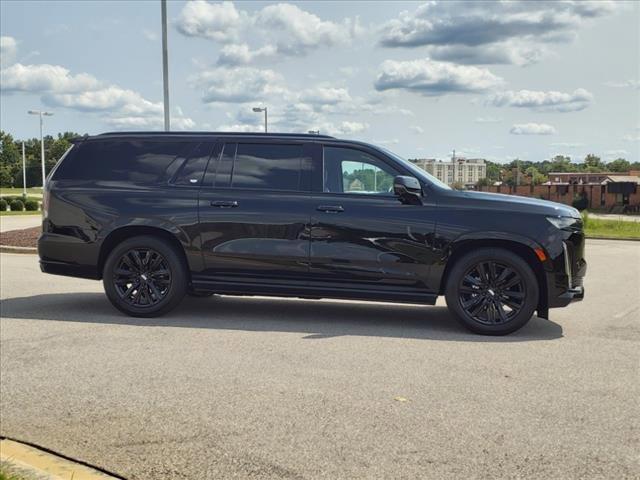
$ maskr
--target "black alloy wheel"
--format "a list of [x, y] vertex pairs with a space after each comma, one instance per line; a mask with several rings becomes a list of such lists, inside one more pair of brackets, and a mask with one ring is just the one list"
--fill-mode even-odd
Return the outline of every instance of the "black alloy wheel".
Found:
[[505, 335], [520, 329], [530, 320], [538, 306], [540, 290], [537, 277], [529, 261], [512, 251], [500, 248], [478, 248], [458, 258], [448, 272], [445, 293], [447, 305], [458, 321], [473, 332], [488, 335]]
[[103, 271], [103, 284], [108, 298], [115, 307], [128, 315], [139, 317], [155, 317], [168, 312], [178, 305], [186, 293], [190, 280], [186, 262], [177, 245], [165, 239], [155, 236], [145, 235], [126, 239], [112, 250], [106, 260]]
[[522, 277], [512, 267], [496, 261], [491, 260], [480, 262], [472, 266], [465, 274], [460, 281], [458, 292], [461, 307], [469, 316], [481, 324], [492, 325], [500, 323], [507, 323], [517, 316], [523, 308], [526, 295], [526, 290]]
[[136, 248], [128, 251], [121, 256], [113, 273], [113, 282], [116, 290], [122, 299], [131, 306], [140, 307], [151, 307], [162, 301], [170, 290], [172, 278], [170, 269], [166, 259], [157, 251], [147, 248]]

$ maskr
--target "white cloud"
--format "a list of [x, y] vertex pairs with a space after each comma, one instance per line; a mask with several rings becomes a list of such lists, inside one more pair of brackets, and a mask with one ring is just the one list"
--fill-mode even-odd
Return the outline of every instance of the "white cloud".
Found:
[[611, 149], [613, 150], [608, 150], [604, 152], [605, 157], [609, 159], [614, 158], [625, 157], [629, 155], [629, 151], [622, 149]]
[[376, 79], [375, 86], [376, 90], [403, 89], [427, 95], [443, 95], [449, 93], [465, 93], [486, 91], [502, 84], [503, 80], [485, 68], [433, 61], [429, 59], [401, 61], [386, 60], [381, 66], [382, 71]]
[[[293, 4], [283, 3], [268, 5], [254, 13], [238, 10], [232, 2], [212, 3], [201, 0], [186, 3], [176, 23], [178, 31], [187, 36], [204, 38], [228, 45], [221, 53], [217, 63], [221, 65], [246, 65], [268, 60], [276, 60], [281, 57], [301, 56], [319, 48], [345, 45], [362, 32], [358, 19], [344, 19], [341, 23], [325, 20]], [[252, 48], [247, 42], [249, 32], [258, 46]]]
[[148, 29], [143, 29], [142, 33], [145, 38], [150, 41], [157, 41], [159, 38], [158, 33], [152, 30]]
[[555, 128], [552, 126], [547, 124], [529, 123], [524, 124], [514, 124], [511, 128], [509, 133], [516, 135], [549, 135], [557, 133]]
[[321, 134], [325, 134], [333, 136], [336, 135], [352, 135], [360, 133], [367, 130], [369, 128], [369, 124], [365, 122], [344, 121], [337, 124], [329, 123], [324, 123], [318, 126], [317, 130], [319, 130]]
[[251, 50], [247, 44], [230, 44], [224, 46], [221, 50], [217, 63], [218, 65], [227, 66], [235, 66], [246, 65], [257, 62], [264, 61], [274, 58], [277, 54], [277, 48], [272, 45], [266, 45], [256, 50]]
[[152, 102], [143, 98], [138, 92], [121, 88], [116, 86], [111, 86], [101, 89], [76, 93], [53, 93], [44, 96], [44, 101], [51, 106], [59, 106], [84, 111], [110, 111], [117, 110], [125, 115], [137, 115], [141, 116], [158, 115], [163, 115], [163, 106], [161, 102]]
[[613, 88], [623, 88], [640, 89], [640, 80], [634, 80], [630, 79], [623, 81], [610, 81], [605, 83], [605, 87], [606, 86]]
[[418, 126], [411, 126], [410, 129], [413, 132], [417, 134], [422, 134], [424, 133], [424, 129], [422, 127]]
[[305, 90], [301, 92], [300, 99], [303, 102], [314, 104], [329, 105], [333, 105], [344, 102], [351, 102], [352, 99], [347, 89], [343, 88], [323, 87], [317, 87]]
[[236, 41], [240, 36], [240, 32], [250, 25], [250, 20], [246, 12], [237, 10], [233, 2], [210, 3], [203, 0], [195, 0], [186, 3], [177, 20], [176, 25], [179, 31], [186, 36], [207, 38], [222, 43], [228, 43]]
[[191, 85], [203, 89], [202, 98], [203, 102], [208, 103], [220, 102], [225, 103], [247, 102], [251, 101], [264, 100], [266, 96], [284, 92], [282, 77], [274, 71], [249, 67], [235, 67], [233, 68], [218, 68], [204, 71], [190, 78]]
[[264, 31], [269, 32], [268, 36], [275, 38], [277, 46], [279, 52], [288, 55], [303, 55], [320, 46], [331, 46], [347, 44], [360, 30], [358, 20], [346, 19], [342, 24], [323, 20], [317, 16], [301, 9], [296, 5], [284, 3], [265, 6], [256, 16], [255, 23]]
[[498, 123], [502, 121], [502, 119], [497, 117], [485, 116], [487, 117], [476, 117], [474, 121], [474, 122], [479, 123]]
[[623, 136], [623, 140], [629, 142], [640, 142], [640, 133], [636, 133], [638, 134], [627, 134]]
[[386, 23], [381, 30], [381, 45], [388, 47], [427, 47], [428, 53], [434, 58], [470, 64], [509, 63], [524, 65], [537, 61], [547, 52], [546, 44], [572, 41], [579, 27], [587, 21], [610, 14], [618, 6], [612, 1], [584, 2], [535, 2], [531, 1], [473, 2], [442, 1], [424, 3], [411, 12], [403, 11], [395, 18]]
[[84, 73], [72, 75], [69, 70], [61, 66], [45, 64], [29, 65], [24, 65], [17, 63], [0, 70], [0, 81], [4, 92], [18, 92], [41, 93], [51, 91], [59, 92], [63, 93], [68, 92], [79, 92], [96, 88], [100, 85], [97, 79], [91, 75]]
[[0, 60], [2, 65], [8, 65], [12, 63], [15, 57], [17, 50], [17, 42], [14, 37], [6, 36], [0, 36]]
[[498, 92], [489, 97], [487, 104], [499, 107], [506, 106], [525, 108], [542, 111], [547, 111], [566, 112], [583, 110], [589, 106], [593, 98], [593, 94], [582, 88], [580, 88], [571, 93], [566, 93], [555, 91], [533, 91], [527, 90]]
[[373, 143], [382, 146], [388, 146], [395, 145], [399, 144], [399, 140], [395, 138], [392, 139], [374, 140], [373, 139]]
[[556, 147], [571, 149], [584, 147], [585, 145], [584, 143], [576, 142], [554, 142], [556, 143], [551, 143], [551, 146]]

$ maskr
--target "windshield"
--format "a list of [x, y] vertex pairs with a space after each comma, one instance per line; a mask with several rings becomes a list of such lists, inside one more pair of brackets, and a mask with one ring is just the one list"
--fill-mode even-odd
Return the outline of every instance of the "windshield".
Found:
[[440, 188], [448, 190], [452, 190], [452, 188], [434, 176], [405, 159], [394, 153], [382, 147], [376, 147], [378, 148], [391, 157], [400, 162], [408, 169], [418, 178], [431, 184], [435, 185]]

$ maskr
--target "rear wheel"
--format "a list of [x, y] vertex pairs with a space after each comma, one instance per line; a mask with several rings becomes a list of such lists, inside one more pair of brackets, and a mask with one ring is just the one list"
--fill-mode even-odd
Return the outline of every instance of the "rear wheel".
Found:
[[176, 307], [185, 295], [188, 281], [186, 267], [173, 246], [164, 240], [148, 236], [138, 236], [126, 240], [114, 248], [108, 257], [103, 271], [103, 284], [107, 295], [112, 304], [121, 311], [131, 316], [144, 317], [160, 316]]
[[445, 294], [448, 307], [462, 324], [476, 333], [491, 335], [504, 335], [516, 331], [529, 321], [537, 307], [539, 291], [536, 277], [530, 266], [519, 256], [507, 250], [499, 249], [483, 248], [459, 258], [449, 274]]

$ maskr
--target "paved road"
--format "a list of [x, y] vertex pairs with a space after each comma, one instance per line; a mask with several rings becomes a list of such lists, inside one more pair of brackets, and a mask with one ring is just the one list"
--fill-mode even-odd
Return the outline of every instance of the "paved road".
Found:
[[13, 230], [29, 228], [41, 225], [42, 223], [42, 219], [41, 215], [15, 215], [10, 216], [0, 216], [0, 232], [4, 232]]
[[96, 282], [40, 275], [33, 256], [1, 254], [2, 306], [0, 364], [0, 433], [39, 444], [135, 479], [278, 478], [639, 478], [640, 381], [640, 243], [590, 240], [586, 301], [551, 313], [553, 322], [535, 318], [522, 331], [505, 338], [471, 336], [451, 321], [444, 308], [340, 302], [249, 298], [192, 299], [166, 318], [145, 321], [121, 316], [111, 308]]

